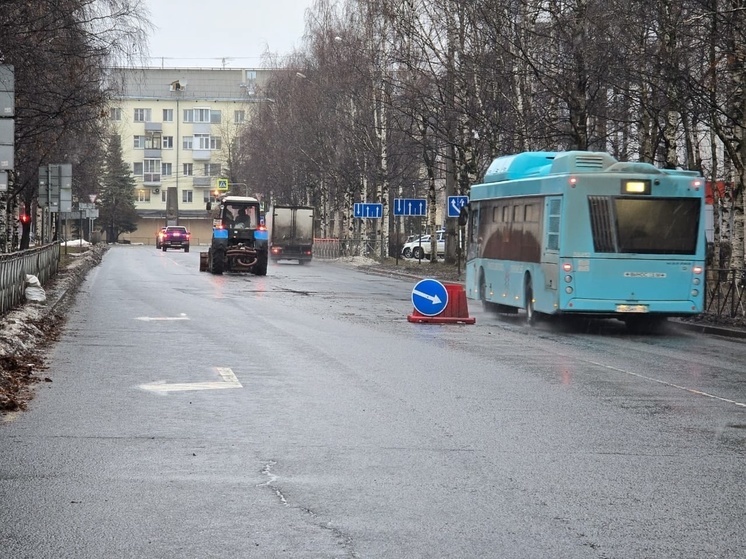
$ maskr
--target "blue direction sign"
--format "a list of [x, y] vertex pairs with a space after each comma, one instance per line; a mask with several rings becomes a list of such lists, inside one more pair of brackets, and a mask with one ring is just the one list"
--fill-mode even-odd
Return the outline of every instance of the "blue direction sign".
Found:
[[354, 218], [365, 218], [378, 219], [382, 218], [383, 212], [383, 204], [379, 203], [354, 203]]
[[448, 294], [444, 285], [439, 281], [432, 279], [423, 279], [417, 283], [413, 289], [411, 297], [414, 308], [416, 311], [425, 316], [435, 316], [441, 313], [446, 308], [448, 301]]
[[406, 199], [398, 198], [394, 200], [394, 216], [425, 216], [427, 213], [427, 204], [426, 199]]
[[459, 217], [461, 208], [468, 204], [468, 196], [449, 196], [447, 206], [448, 214], [447, 212], [448, 217]]

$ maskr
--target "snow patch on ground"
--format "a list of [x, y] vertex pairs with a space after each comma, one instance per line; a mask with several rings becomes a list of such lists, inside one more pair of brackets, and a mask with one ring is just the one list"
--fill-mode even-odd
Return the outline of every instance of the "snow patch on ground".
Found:
[[374, 266], [379, 265], [379, 262], [374, 259], [368, 257], [362, 256], [354, 256], [352, 257], [341, 257], [338, 259], [339, 261], [349, 265], [358, 267], [367, 266]]

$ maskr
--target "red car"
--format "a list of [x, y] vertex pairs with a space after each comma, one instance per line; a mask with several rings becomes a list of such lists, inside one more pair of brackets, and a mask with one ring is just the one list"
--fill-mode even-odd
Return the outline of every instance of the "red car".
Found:
[[186, 227], [180, 226], [169, 226], [164, 229], [162, 238], [160, 242], [162, 251], [166, 252], [168, 248], [183, 248], [185, 252], [189, 252], [190, 240], [190, 234]]

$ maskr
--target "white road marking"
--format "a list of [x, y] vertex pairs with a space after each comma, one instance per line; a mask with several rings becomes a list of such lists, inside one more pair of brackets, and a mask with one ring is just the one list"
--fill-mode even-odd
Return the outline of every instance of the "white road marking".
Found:
[[136, 317], [135, 320], [148, 321], [171, 321], [186, 320], [190, 320], [185, 313], [181, 313], [179, 316], [173, 317]]
[[604, 368], [639, 378], [649, 381], [688, 392], [697, 395], [706, 397], [723, 402], [746, 408], [746, 403], [736, 401], [691, 388], [679, 385], [662, 380], [629, 371], [608, 365], [600, 363], [594, 361], [586, 360], [589, 363]]
[[212, 381], [188, 383], [167, 383], [164, 381], [158, 381], [139, 385], [139, 388], [152, 392], [159, 393], [163, 393], [188, 391], [217, 390], [237, 388], [243, 388], [241, 384], [231, 369], [226, 367], [215, 367], [215, 369], [222, 380], [218, 381]]

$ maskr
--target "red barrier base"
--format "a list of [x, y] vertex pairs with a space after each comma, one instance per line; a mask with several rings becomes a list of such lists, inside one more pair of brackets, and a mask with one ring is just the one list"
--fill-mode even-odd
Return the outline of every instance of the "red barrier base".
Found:
[[469, 317], [467, 301], [465, 291], [463, 286], [459, 284], [453, 284], [443, 283], [448, 293], [448, 302], [445, 308], [439, 315], [431, 316], [427, 316], [422, 314], [415, 309], [407, 318], [408, 322], [423, 323], [453, 323], [474, 324], [477, 320], [473, 317]]

